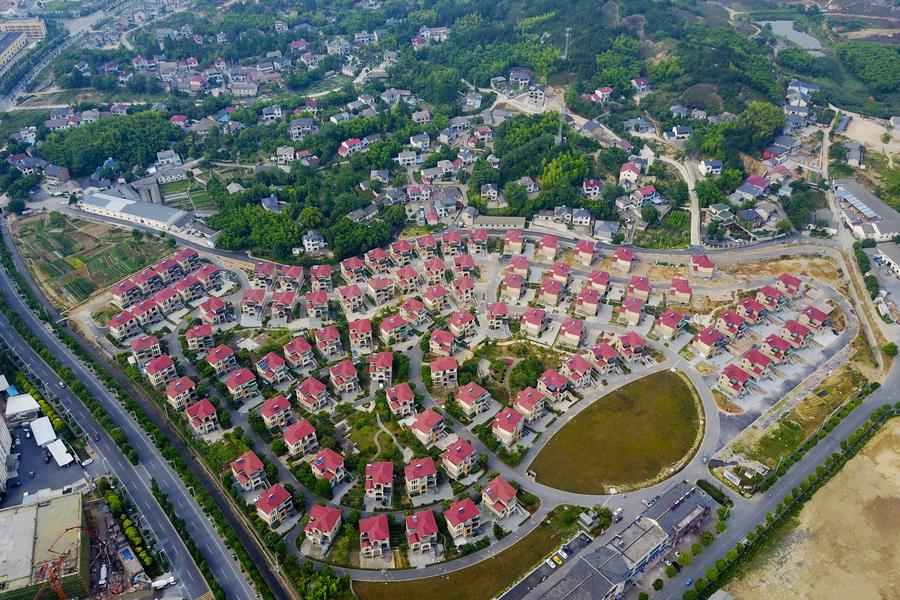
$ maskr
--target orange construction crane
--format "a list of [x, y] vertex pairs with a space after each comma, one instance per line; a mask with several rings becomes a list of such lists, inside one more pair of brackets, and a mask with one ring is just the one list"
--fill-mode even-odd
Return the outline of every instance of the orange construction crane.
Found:
[[81, 526], [74, 526], [65, 529], [60, 533], [48, 549], [48, 551], [58, 555], [56, 559], [43, 564], [40, 568], [38, 573], [39, 577], [43, 578], [44, 582], [33, 599], [37, 600], [41, 597], [48, 585], [52, 585], [59, 600], [67, 600], [67, 595], [63, 589], [60, 580], [60, 575], [63, 566], [71, 551], [60, 552], [54, 549], [55, 546], [64, 535], [69, 532], [75, 530], [84, 530], [90, 538], [94, 539], [94, 534], [87, 527]]

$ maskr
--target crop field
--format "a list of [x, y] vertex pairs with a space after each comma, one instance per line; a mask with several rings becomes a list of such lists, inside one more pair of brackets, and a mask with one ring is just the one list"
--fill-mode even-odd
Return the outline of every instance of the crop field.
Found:
[[651, 480], [692, 452], [700, 438], [700, 408], [693, 387], [680, 375], [663, 370], [631, 383], [601, 398], [585, 409], [559, 430], [534, 459], [529, 468], [536, 473], [536, 481], [555, 488], [577, 493], [593, 494], [604, 493], [609, 486], [627, 487]]
[[690, 243], [690, 218], [689, 213], [679, 210], [672, 210], [657, 223], [643, 231], [636, 234], [633, 242], [635, 246], [644, 248], [663, 249], [686, 248]]
[[203, 186], [198, 183], [187, 180], [163, 184], [160, 188], [166, 205], [183, 210], [190, 211], [207, 211], [215, 209], [215, 203]]
[[141, 239], [135, 238], [131, 232], [106, 225], [65, 217], [59, 213], [51, 213], [24, 221], [17, 230], [15, 238], [23, 259], [29, 267], [38, 283], [59, 308], [68, 308], [83, 301], [99, 290], [107, 287], [162, 257], [170, 250], [162, 240], [143, 235]]

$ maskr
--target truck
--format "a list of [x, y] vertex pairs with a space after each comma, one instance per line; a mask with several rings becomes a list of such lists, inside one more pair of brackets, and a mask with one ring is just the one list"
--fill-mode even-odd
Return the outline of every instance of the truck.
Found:
[[168, 577], [164, 577], [153, 581], [151, 585], [152, 589], [157, 590], [163, 589], [171, 585], [175, 585], [175, 578], [172, 576]]

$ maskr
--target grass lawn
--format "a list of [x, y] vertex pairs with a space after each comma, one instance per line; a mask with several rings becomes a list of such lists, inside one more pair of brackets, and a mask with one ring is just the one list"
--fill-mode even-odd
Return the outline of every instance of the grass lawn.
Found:
[[163, 240], [144, 234], [139, 240], [125, 230], [103, 224], [68, 218], [59, 213], [49, 213], [25, 220], [17, 229], [14, 237], [24, 260], [41, 286], [56, 306], [68, 308], [86, 299], [98, 290], [109, 286], [171, 252]]
[[650, 480], [691, 452], [699, 438], [700, 419], [699, 404], [692, 387], [683, 376], [663, 371], [631, 383], [601, 398], [570, 421], [549, 441], [530, 465], [540, 483], [571, 492], [596, 494], [603, 493], [610, 486], [625, 487]]
[[635, 246], [647, 248], [662, 249], [685, 248], [690, 244], [690, 214], [680, 210], [672, 210], [659, 222], [643, 231], [636, 234], [633, 242]]
[[508, 549], [486, 561], [481, 562], [471, 567], [442, 576], [395, 583], [369, 582], [353, 582], [353, 590], [360, 600], [395, 600], [399, 598], [421, 600], [443, 600], [449, 596], [467, 599], [496, 597], [523, 576], [535, 565], [572, 536], [577, 528], [576, 522], [577, 514], [583, 509], [576, 507], [562, 507], [553, 512], [554, 516], [546, 520], [536, 529]]
[[160, 187], [161, 192], [165, 195], [187, 191], [191, 186], [191, 182], [186, 179], [184, 180], [171, 182], [163, 184]]

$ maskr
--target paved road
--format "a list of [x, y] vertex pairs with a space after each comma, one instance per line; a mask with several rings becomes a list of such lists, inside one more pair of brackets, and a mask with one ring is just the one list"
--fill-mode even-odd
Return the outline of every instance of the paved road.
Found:
[[694, 162], [688, 159], [683, 163], [670, 158], [664, 155], [657, 155], [658, 159], [676, 168], [680, 173], [688, 187], [690, 203], [690, 211], [691, 219], [690, 232], [691, 246], [699, 247], [702, 243], [700, 232], [701, 213], [699, 204], [699, 200], [695, 190], [695, 178], [694, 173], [696, 168]]
[[[895, 362], [879, 390], [870, 395], [865, 401], [799, 461], [765, 494], [761, 494], [749, 500], [734, 495], [730, 490], [726, 490], [735, 502], [726, 532], [716, 537], [715, 541], [700, 554], [689, 567], [683, 569], [675, 578], [666, 581], [666, 588], [655, 597], [665, 600], [674, 600], [682, 597], [687, 578], [697, 579], [704, 576], [707, 569], [715, 566], [715, 561], [721, 558], [760, 523], [765, 521], [766, 512], [773, 512], [780, 500], [803, 480], [832, 453], [840, 449], [840, 442], [861, 426], [876, 409], [888, 402], [895, 403], [900, 395], [900, 369]], [[506, 600], [521, 598], [537, 599], [541, 597], [571, 571], [576, 562], [573, 557], [541, 583], [535, 586], [533, 580], [521, 582], [502, 598]], [[632, 520], [626, 517], [621, 524], [595, 540], [581, 555], [609, 541]]]
[[[190, 598], [198, 598], [209, 590], [203, 577], [168, 518], [157, 503], [151, 491], [145, 466], [135, 467], [124, 457], [118, 447], [85, 407], [68, 388], [59, 386], [59, 377], [23, 339], [4, 316], [0, 314], [0, 336], [35, 375], [48, 385], [85, 432], [96, 432], [101, 437], [96, 442], [88, 437], [88, 443], [125, 487], [142, 515], [150, 526], [169, 562], [176, 579]], [[163, 476], [156, 479], [160, 486], [174, 500], [178, 495], [174, 481]], [[142, 447], [141, 440], [133, 440], [132, 444], [141, 453], [142, 465], [147, 465], [153, 454]], [[126, 428], [128, 419], [110, 410], [110, 415], [119, 427]], [[11, 291], [4, 274], [1, 285], [4, 295], [8, 298]]]
[[[130, 442], [139, 454], [141, 462], [139, 469], [144, 474], [140, 479], [148, 487], [150, 478], [156, 479], [161, 489], [167, 494], [181, 517], [185, 519], [188, 531], [210, 564], [213, 574], [230, 598], [253, 598], [255, 594], [213, 526], [196, 503], [181, 480], [160, 455], [155, 445], [122, 406], [70, 350], [51, 333], [16, 292], [5, 271], [0, 270], [0, 290], [33, 333], [38, 336], [45, 348], [49, 350], [85, 384], [107, 411], [125, 431]], [[242, 519], [233, 514], [230, 502], [202, 468], [198, 464], [168, 421], [152, 412], [157, 407], [150, 407], [148, 414], [166, 434], [174, 448], [179, 451], [192, 467], [192, 472], [207, 484], [207, 489], [213, 496], [235, 530], [242, 531], [244, 527]], [[282, 590], [280, 597], [288, 597], [289, 593], [275, 574], [261, 550], [250, 542], [245, 547], [266, 578], [269, 585], [274, 591]], [[87, 410], [70, 396], [69, 405]], [[58, 377], [51, 375], [49, 381], [58, 381]], [[134, 397], [141, 402], [140, 394], [135, 393]], [[151, 496], [153, 506], [160, 509]], [[6, 233], [4, 220], [2, 232]]]
[[[100, 438], [97, 442], [89, 439], [89, 443], [128, 491], [140, 512], [147, 521], [169, 561], [174, 574], [189, 598], [198, 598], [209, 590], [203, 577], [171, 523], [153, 496], [150, 488], [148, 472], [152, 471], [159, 486], [175, 503], [184, 504], [180, 497], [188, 494], [180, 481], [169, 470], [167, 465], [153, 452], [150, 440], [136, 434], [133, 423], [121, 409], [115, 410], [107, 404], [111, 399], [96, 395], [107, 409], [114, 422], [129, 434], [129, 439], [141, 456], [141, 465], [135, 467], [125, 458], [117, 446], [85, 407], [68, 388], [59, 386], [59, 378], [19, 335], [4, 316], [0, 314], [0, 336], [37, 377], [47, 384], [85, 431], [98, 433]], [[12, 292], [4, 272], [0, 282], [3, 294], [9, 299]], [[197, 518], [188, 520], [189, 528], [193, 520], [195, 530], [204, 519], [201, 512]], [[83, 381], [93, 383], [93, 387], [98, 387], [93, 377], [86, 375]], [[196, 531], [196, 539], [203, 540], [203, 531]], [[190, 510], [184, 510], [181, 516], [190, 517]], [[240, 588], [231, 588], [236, 593]]]

